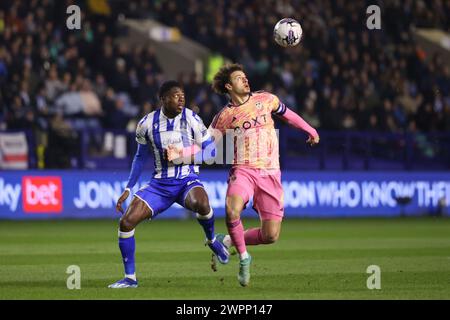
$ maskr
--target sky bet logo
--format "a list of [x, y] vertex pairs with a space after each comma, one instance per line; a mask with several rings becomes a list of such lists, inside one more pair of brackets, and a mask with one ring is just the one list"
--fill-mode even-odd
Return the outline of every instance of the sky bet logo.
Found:
[[24, 213], [60, 213], [62, 210], [63, 197], [62, 196], [62, 183], [60, 177], [38, 177], [26, 176], [22, 178], [22, 200]]

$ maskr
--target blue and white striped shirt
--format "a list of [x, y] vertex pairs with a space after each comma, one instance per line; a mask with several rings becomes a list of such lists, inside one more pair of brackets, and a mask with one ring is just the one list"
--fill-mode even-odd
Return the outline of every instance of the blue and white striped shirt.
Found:
[[202, 146], [207, 142], [212, 140], [208, 131], [200, 117], [191, 110], [187, 108], [183, 108], [182, 112], [174, 118], [167, 118], [161, 109], [152, 112], [141, 119], [138, 124], [136, 131], [136, 141], [140, 144], [149, 144], [154, 157], [154, 178], [170, 178], [181, 179], [193, 174], [199, 174], [199, 165], [191, 164], [169, 165], [168, 161], [163, 158], [163, 149], [167, 149], [168, 145], [173, 145], [178, 148], [183, 148], [191, 146], [195, 144]]

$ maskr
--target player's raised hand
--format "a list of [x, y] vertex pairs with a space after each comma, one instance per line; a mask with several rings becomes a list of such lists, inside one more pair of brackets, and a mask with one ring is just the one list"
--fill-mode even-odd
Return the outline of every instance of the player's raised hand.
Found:
[[310, 135], [307, 141], [305, 142], [311, 145], [312, 146], [313, 146], [319, 143], [320, 139], [319, 135], [313, 136]]
[[130, 193], [131, 192], [127, 189], [125, 189], [121, 196], [119, 198], [116, 205], [116, 210], [121, 213], [122, 213], [123, 215], [124, 211], [122, 207], [122, 204], [128, 197]]

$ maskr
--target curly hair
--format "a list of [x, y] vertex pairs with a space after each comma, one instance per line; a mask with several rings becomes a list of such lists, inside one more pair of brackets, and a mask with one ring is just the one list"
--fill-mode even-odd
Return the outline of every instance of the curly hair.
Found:
[[228, 91], [225, 87], [226, 83], [230, 83], [230, 76], [233, 72], [238, 71], [244, 71], [243, 65], [234, 63], [235, 64], [229, 64], [222, 66], [218, 72], [215, 75], [213, 79], [212, 88], [216, 93], [224, 95], [228, 93]]
[[182, 87], [179, 82], [173, 80], [169, 80], [169, 81], [164, 82], [159, 89], [158, 96], [161, 100], [168, 94], [171, 89], [175, 87], [182, 88]]

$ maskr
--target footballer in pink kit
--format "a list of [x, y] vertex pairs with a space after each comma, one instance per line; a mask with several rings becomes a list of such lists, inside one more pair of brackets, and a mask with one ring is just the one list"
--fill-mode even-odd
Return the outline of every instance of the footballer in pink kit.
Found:
[[[279, 156], [278, 140], [272, 115], [278, 116], [292, 126], [306, 132], [309, 137], [306, 142], [312, 145], [319, 143], [319, 136], [316, 130], [309, 125], [298, 115], [285, 106], [275, 95], [267, 92], [251, 92], [248, 80], [241, 65], [235, 64], [229, 64], [222, 67], [216, 74], [212, 85], [215, 92], [230, 96], [230, 101], [215, 117], [209, 129], [210, 133], [214, 135], [216, 141], [226, 134], [232, 136], [234, 155], [232, 168], [229, 174], [226, 201], [226, 222], [229, 235], [216, 235], [227, 247], [235, 246], [240, 258], [238, 278], [239, 282], [242, 286], [248, 286], [250, 279], [250, 267], [252, 258], [247, 251], [246, 245], [270, 244], [275, 242], [279, 236], [284, 211]], [[245, 230], [240, 217], [242, 211], [251, 197], [253, 197], [253, 207], [258, 212], [261, 222], [261, 227]]]

